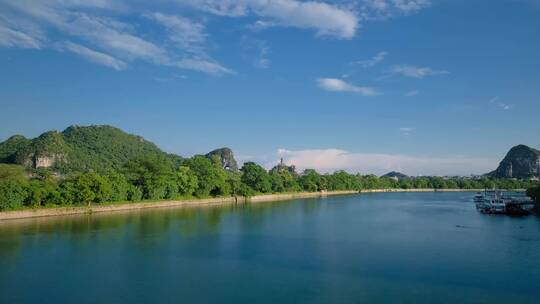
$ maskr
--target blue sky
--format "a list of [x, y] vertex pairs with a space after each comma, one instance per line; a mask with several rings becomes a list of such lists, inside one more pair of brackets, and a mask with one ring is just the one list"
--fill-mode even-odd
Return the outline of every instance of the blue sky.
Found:
[[268, 167], [282, 157], [302, 168], [313, 167], [322, 171], [344, 170], [380, 174], [390, 170], [398, 170], [410, 174], [470, 174], [491, 171], [512, 145], [524, 144], [540, 148], [540, 110], [540, 2], [533, 0], [358, 0], [354, 1], [242, 0], [237, 1], [195, 0], [158, 1], [56, 0], [31, 1], [0, 0], [0, 141], [16, 133], [32, 138], [49, 129], [62, 130], [69, 125], [110, 124], [152, 140], [166, 151], [188, 156], [223, 146], [231, 147], [241, 161], [254, 160]]

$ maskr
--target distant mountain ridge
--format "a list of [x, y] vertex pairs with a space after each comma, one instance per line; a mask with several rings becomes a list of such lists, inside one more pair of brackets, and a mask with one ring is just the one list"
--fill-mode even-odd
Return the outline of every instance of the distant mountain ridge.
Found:
[[499, 165], [497, 169], [487, 174], [489, 176], [501, 178], [517, 178], [521, 179], [534, 178], [540, 178], [540, 151], [525, 145], [518, 145], [511, 148]]
[[400, 172], [392, 171], [382, 176], [383, 177], [387, 177], [398, 180], [408, 179], [410, 178], [409, 176], [402, 173]]
[[129, 134], [115, 127], [104, 125], [93, 125], [91, 126], [70, 126], [61, 132], [55, 131], [48, 131], [33, 139], [28, 139], [20, 135], [13, 136], [0, 144], [0, 163], [8, 163], [24, 165], [29, 168], [49, 168], [64, 173], [83, 171], [101, 171], [109, 169], [118, 169], [129, 159], [142, 156], [161, 157], [176, 161], [182, 160], [180, 156], [169, 154], [161, 150], [154, 144], [139, 136]]
[[[29, 169], [47, 168], [60, 173], [83, 172], [91, 171], [98, 172], [120, 169], [127, 161], [134, 158], [145, 157], [159, 158], [179, 164], [184, 160], [181, 156], [164, 152], [153, 143], [140, 136], [129, 134], [118, 128], [106, 125], [93, 125], [89, 126], [70, 126], [61, 132], [55, 131], [48, 131], [33, 139], [29, 139], [21, 135], [15, 135], [0, 143], [0, 163], [23, 165]], [[205, 156], [211, 159], [218, 158], [223, 168], [235, 171], [239, 168], [231, 149], [225, 147], [211, 151]]]

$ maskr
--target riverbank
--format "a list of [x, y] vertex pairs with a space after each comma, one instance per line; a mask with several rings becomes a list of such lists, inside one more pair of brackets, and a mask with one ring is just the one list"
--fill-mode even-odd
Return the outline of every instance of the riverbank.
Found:
[[[396, 192], [475, 192], [484, 191], [484, 189], [441, 189], [428, 188], [424, 189], [370, 189], [360, 190], [359, 193], [375, 193]], [[515, 191], [524, 191], [523, 189], [519, 189]]]
[[41, 208], [7, 211], [0, 212], [0, 222], [5, 220], [57, 216], [110, 212], [132, 210], [139, 210], [153, 208], [169, 208], [180, 207], [203, 206], [211, 206], [229, 204], [250, 202], [257, 203], [261, 202], [278, 201], [305, 198], [312, 198], [337, 195], [357, 194], [359, 191], [325, 191], [323, 192], [305, 192], [297, 193], [277, 194], [259, 195], [247, 198], [243, 197], [228, 197], [201, 199], [181, 200], [167, 201], [145, 202], [118, 204], [65, 207]]
[[6, 220], [30, 218], [41, 217], [60, 216], [109, 212], [132, 210], [138, 210], [154, 208], [167, 208], [182, 207], [205, 206], [210, 206], [248, 202], [253, 203], [258, 203], [289, 200], [305, 198], [313, 198], [329, 196], [368, 193], [399, 192], [468, 192], [483, 191], [476, 189], [367, 189], [359, 191], [332, 191], [308, 192], [259, 195], [247, 198], [243, 197], [231, 197], [185, 200], [145, 202], [118, 204], [65, 207], [42, 208], [7, 211], [0, 212], [0, 222]]

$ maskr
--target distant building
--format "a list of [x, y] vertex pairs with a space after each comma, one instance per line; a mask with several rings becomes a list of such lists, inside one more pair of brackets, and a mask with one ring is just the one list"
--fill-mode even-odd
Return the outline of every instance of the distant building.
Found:
[[296, 175], [296, 167], [293, 165], [287, 166], [284, 161], [283, 158], [281, 158], [279, 164], [274, 167], [270, 170], [270, 172], [275, 171], [280, 172], [287, 171], [292, 174]]

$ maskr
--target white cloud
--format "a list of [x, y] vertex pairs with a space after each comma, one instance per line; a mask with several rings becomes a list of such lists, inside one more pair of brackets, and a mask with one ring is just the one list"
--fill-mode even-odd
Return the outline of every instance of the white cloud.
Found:
[[410, 132], [415, 130], [415, 128], [407, 127], [403, 127], [399, 128], [401, 130], [399, 131], [406, 132]]
[[380, 19], [384, 19], [392, 17], [398, 15], [409, 15], [415, 13], [417, 13], [421, 10], [427, 8], [431, 6], [431, 0], [363, 0], [361, 6], [362, 10], [362, 15], [363, 19], [367, 20]]
[[73, 35], [84, 38], [90, 42], [94, 43], [101, 48], [119, 56], [123, 56], [129, 59], [139, 59], [158, 64], [166, 63], [168, 60], [167, 52], [161, 47], [149, 41], [123, 30], [124, 27], [129, 25], [98, 17], [91, 16], [84, 14], [76, 14], [72, 20], [62, 24], [62, 28]]
[[495, 96], [494, 98], [490, 99], [490, 101], [489, 102], [496, 105], [496, 106], [505, 111], [511, 110], [513, 107], [513, 105], [510, 105], [505, 103], [499, 102], [499, 96]]
[[254, 66], [258, 68], [265, 69], [269, 68], [271, 65], [271, 60], [267, 58], [260, 58], [255, 61]]
[[282, 26], [309, 29], [315, 29], [320, 36], [332, 36], [347, 39], [354, 37], [359, 26], [359, 19], [353, 10], [318, 1], [276, 0], [238, 0], [234, 1], [230, 0], [180, 0], [180, 2], [185, 2], [190, 4], [194, 7], [217, 15], [234, 17], [245, 16], [253, 14], [263, 19], [255, 23], [259, 28], [263, 28], [271, 26]]
[[429, 157], [392, 154], [364, 153], [353, 153], [348, 151], [337, 149], [319, 149], [301, 150], [293, 151], [285, 149], [278, 149], [278, 156], [284, 158], [287, 164], [296, 166], [301, 170], [309, 168], [315, 169], [322, 172], [332, 172], [338, 170], [345, 170], [349, 172], [359, 172], [363, 174], [373, 173], [374, 174], [382, 174], [392, 171], [397, 171], [412, 175], [458, 175], [481, 174], [491, 171], [497, 164], [497, 160], [482, 158], [460, 157]]
[[261, 40], [258, 44], [258, 49], [259, 53], [257, 58], [255, 61], [254, 66], [258, 68], [265, 69], [270, 67], [272, 62], [271, 61], [268, 57], [268, 56], [270, 52], [270, 48], [268, 47], [266, 42], [262, 41]]
[[410, 127], [402, 127], [400, 128], [399, 129], [399, 130], [404, 137], [408, 137], [412, 135], [412, 133], [417, 129]]
[[435, 70], [431, 68], [427, 67], [420, 67], [409, 65], [397, 65], [390, 68], [387, 72], [388, 74], [401, 75], [406, 77], [419, 78], [423, 78], [428, 76], [432, 76], [449, 74], [449, 72], [445, 70]]
[[406, 14], [415, 13], [424, 8], [431, 6], [431, 1], [429, 0], [393, 0], [394, 7], [395, 7], [400, 10]]
[[41, 29], [32, 22], [19, 18], [10, 14], [2, 14], [1, 8], [2, 8], [0, 3], [0, 47], [12, 47], [36, 49], [41, 49], [46, 41], [46, 36]]
[[270, 48], [268, 45], [267, 41], [262, 40], [254, 39], [248, 36], [243, 36], [241, 42], [243, 50], [244, 55], [248, 60], [253, 62], [253, 66], [260, 69], [266, 69], [271, 67], [272, 61], [268, 57], [270, 53]]
[[[83, 39], [91, 43], [108, 52], [133, 59], [142, 59], [154, 62], [162, 62], [166, 60], [165, 51], [156, 45], [129, 32], [132, 27], [128, 24], [103, 17], [97, 17], [83, 12], [70, 10], [59, 4], [65, 2], [57, 1], [47, 1], [32, 3], [31, 5], [25, 2], [6, 1], [10, 6], [19, 12], [24, 16], [32, 20], [43, 28], [52, 27], [63, 32], [68, 35]], [[66, 5], [72, 5], [74, 1], [65, 1]], [[95, 3], [102, 4], [101, 0]]]
[[372, 67], [383, 61], [388, 54], [388, 52], [380, 52], [375, 55], [375, 56], [368, 60], [358, 61], [352, 63], [355, 64], [356, 64], [366, 68], [368, 67]]
[[[124, 6], [121, 1], [94, 0], [90, 1], [74, 0], [47, 0], [31, 3], [24, 1], [7, 0], [0, 4], [0, 20], [10, 18], [11, 15], [17, 15], [16, 25], [30, 24], [44, 32], [53, 29], [62, 33], [70, 39], [84, 40], [89, 46], [87, 50], [71, 45], [70, 50], [86, 57], [99, 64], [106, 62], [115, 69], [123, 69], [130, 61], [141, 60], [153, 64], [197, 71], [218, 75], [232, 73], [230, 69], [223, 66], [208, 56], [205, 51], [204, 45], [206, 38], [204, 25], [179, 16], [168, 15], [157, 13], [149, 14], [148, 17], [166, 28], [170, 41], [175, 42], [176, 48], [170, 49], [166, 43], [149, 41], [137, 32], [137, 27], [132, 24], [107, 17], [103, 13], [96, 17], [97, 9], [118, 9]], [[41, 46], [35, 35], [29, 38], [11, 31], [3, 31], [0, 24], [0, 45], [21, 47], [25, 46], [37, 48]], [[55, 48], [56, 42], [52, 41], [43, 47]], [[11, 13], [3, 14], [2, 8]], [[127, 9], [125, 13], [134, 13]], [[119, 61], [114, 63], [111, 58]]]
[[0, 24], [0, 46], [5, 47], [17, 47], [22, 48], [41, 49], [41, 42], [38, 38], [21, 31], [16, 30]]
[[[315, 31], [317, 36], [328, 36], [340, 39], [351, 39], [355, 36], [360, 26], [360, 15], [361, 7], [348, 0], [343, 1], [317, 0], [176, 0], [165, 3], [160, 1], [94, 0], [42, 0], [38, 1], [2, 0], [0, 4], [0, 47], [13, 47], [42, 49], [46, 48], [53, 49], [63, 41], [74, 41], [94, 51], [116, 58], [127, 65], [134, 61], [143, 61], [151, 64], [195, 70], [218, 75], [233, 73], [231, 69], [223, 65], [208, 53], [218, 48], [211, 42], [206, 30], [208, 14], [238, 18], [242, 17], [246, 22], [255, 23], [254, 27], [260, 29], [271, 27], [288, 27]], [[414, 11], [413, 7], [423, 7], [425, 1], [388, 1], [379, 0], [379, 5], [373, 0], [372, 7], [382, 9], [386, 3], [395, 9]], [[198, 21], [174, 13], [188, 11], [190, 9], [205, 13]], [[271, 66], [271, 60], [262, 53], [254, 63], [255, 67], [264, 68]], [[157, 29], [136, 23], [144, 16], [163, 27]], [[386, 54], [379, 54], [365, 65], [374, 65], [381, 61]], [[167, 39], [160, 38], [164, 31]], [[167, 8], [167, 14], [163, 13], [163, 8]]]
[[79, 55], [95, 63], [110, 67], [117, 70], [124, 70], [128, 65], [124, 62], [109, 55], [93, 50], [81, 45], [70, 42], [67, 42], [63, 45], [66, 49]]
[[386, 0], [364, 0], [365, 5], [369, 8], [379, 11], [385, 11], [391, 8], [391, 4]]
[[198, 71], [204, 72], [210, 74], [218, 75], [229, 74], [234, 74], [234, 71], [221, 65], [218, 63], [198, 58], [189, 58], [183, 59], [178, 61], [166, 63], [168, 65], [180, 68]]
[[319, 87], [323, 89], [328, 91], [339, 92], [349, 92], [359, 94], [365, 96], [372, 96], [381, 95], [374, 88], [368, 87], [356, 86], [348, 83], [340, 79], [334, 78], [318, 78], [317, 81]]
[[171, 74], [173, 75], [163, 76], [155, 76], [152, 78], [156, 81], [161, 82], [169, 82], [173, 81], [182, 80], [188, 79], [188, 77], [184, 75], [180, 74]]
[[160, 13], [153, 13], [145, 15], [149, 18], [166, 27], [169, 33], [169, 39], [177, 44], [179, 48], [190, 52], [199, 54], [204, 52], [203, 44], [206, 42], [207, 36], [204, 24], [196, 22], [184, 17], [173, 15], [168, 15]]
[[404, 94], [406, 97], [410, 97], [418, 95], [421, 92], [418, 90], [411, 90], [413, 91], [409, 91]]

